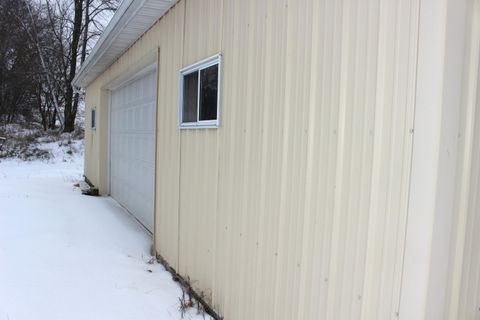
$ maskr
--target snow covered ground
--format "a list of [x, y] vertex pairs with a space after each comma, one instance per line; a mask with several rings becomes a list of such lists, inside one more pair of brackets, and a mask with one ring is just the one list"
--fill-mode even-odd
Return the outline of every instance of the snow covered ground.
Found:
[[[65, 147], [53, 142], [43, 146], [55, 155], [54, 160], [23, 162], [16, 160], [0, 160], [0, 320], [10, 320], [119, 319], [181, 319], [179, 308], [179, 299], [182, 291], [160, 264], [148, 264], [151, 238], [122, 207], [110, 198], [82, 196], [74, 184], [82, 178], [82, 153], [70, 154]], [[191, 309], [184, 319], [205, 319]], [[81, 148], [81, 142], [74, 142], [77, 149]]]

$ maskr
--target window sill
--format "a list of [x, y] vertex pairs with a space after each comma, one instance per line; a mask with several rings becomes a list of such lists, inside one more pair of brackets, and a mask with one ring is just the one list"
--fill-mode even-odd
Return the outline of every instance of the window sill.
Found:
[[210, 121], [206, 122], [202, 122], [188, 123], [183, 123], [179, 125], [179, 129], [215, 129], [219, 127], [219, 125], [218, 121]]

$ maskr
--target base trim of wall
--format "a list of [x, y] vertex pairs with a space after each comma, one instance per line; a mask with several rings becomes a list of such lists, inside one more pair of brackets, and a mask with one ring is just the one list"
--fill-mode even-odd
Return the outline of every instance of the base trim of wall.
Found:
[[224, 318], [217, 313], [203, 298], [202, 295], [198, 294], [192, 287], [189, 281], [188, 281], [178, 274], [176, 270], [172, 267], [170, 265], [161, 255], [157, 253], [156, 258], [158, 263], [162, 264], [167, 271], [172, 274], [173, 280], [177, 282], [181, 285], [182, 289], [201, 304], [205, 313], [212, 317], [215, 320], [224, 320]]

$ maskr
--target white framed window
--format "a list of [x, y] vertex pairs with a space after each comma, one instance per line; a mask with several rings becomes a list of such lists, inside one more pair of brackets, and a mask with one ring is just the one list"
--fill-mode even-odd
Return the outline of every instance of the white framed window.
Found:
[[179, 85], [179, 128], [217, 128], [219, 125], [220, 111], [221, 55], [216, 55], [201, 61], [180, 70]]
[[91, 110], [91, 129], [93, 129], [93, 131], [96, 127], [96, 107], [92, 107]]

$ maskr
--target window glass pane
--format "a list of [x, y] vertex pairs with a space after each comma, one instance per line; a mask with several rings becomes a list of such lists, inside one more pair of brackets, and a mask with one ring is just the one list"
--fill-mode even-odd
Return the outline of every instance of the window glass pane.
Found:
[[217, 120], [217, 99], [218, 77], [218, 64], [209, 67], [200, 71], [200, 115], [199, 120]]
[[197, 109], [198, 87], [198, 72], [194, 72], [184, 76], [183, 91], [183, 113], [182, 120], [184, 123], [189, 122], [197, 122]]

